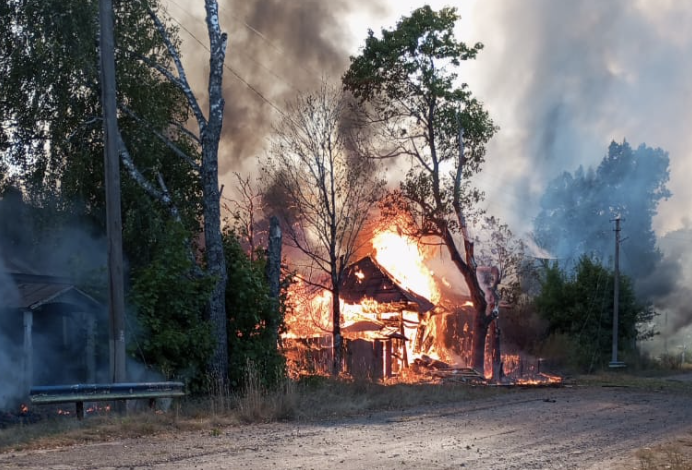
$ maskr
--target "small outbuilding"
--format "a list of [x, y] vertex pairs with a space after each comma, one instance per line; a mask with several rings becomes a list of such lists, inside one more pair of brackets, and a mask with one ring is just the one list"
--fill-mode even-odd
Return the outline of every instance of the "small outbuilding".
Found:
[[[108, 356], [107, 348], [99, 347], [97, 343], [103, 343], [104, 338], [98, 336], [97, 331], [109, 331], [103, 325], [97, 325], [104, 309], [102, 304], [79, 288], [69, 278], [40, 273], [20, 261], [4, 258], [4, 271], [0, 273], [0, 279], [3, 284], [0, 299], [0, 359], [10, 363], [2, 366], [12, 368], [12, 373], [5, 376], [21, 383], [21, 394], [27, 394], [30, 387], [36, 384], [94, 383], [97, 379], [96, 374], [99, 357]], [[6, 390], [11, 387], [5, 387], [0, 384], [0, 390]], [[12, 388], [18, 390], [16, 382]]]

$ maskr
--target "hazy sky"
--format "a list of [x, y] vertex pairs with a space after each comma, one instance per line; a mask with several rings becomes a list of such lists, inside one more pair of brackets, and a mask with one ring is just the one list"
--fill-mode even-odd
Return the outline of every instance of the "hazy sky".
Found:
[[[644, 143], [670, 152], [672, 198], [662, 204], [654, 225], [659, 234], [687, 227], [692, 217], [692, 185], [686, 183], [692, 169], [690, 154], [692, 90], [692, 10], [679, 0], [582, 0], [578, 2], [545, 0], [461, 0], [429, 2], [435, 9], [453, 3], [463, 16], [457, 27], [457, 37], [469, 43], [482, 42], [486, 46], [476, 61], [464, 64], [460, 76], [486, 105], [501, 130], [489, 145], [486, 165], [477, 182], [487, 191], [487, 210], [510, 222], [518, 232], [530, 229], [545, 183], [560, 173], [599, 163], [611, 140], [627, 140], [634, 146]], [[231, 171], [249, 172], [255, 168], [270, 122], [280, 117], [271, 105], [281, 107], [299, 91], [308, 89], [323, 76], [337, 81], [348, 64], [348, 55], [356, 53], [370, 28], [392, 27], [398, 18], [424, 3], [408, 0], [291, 0], [221, 0], [221, 22], [230, 35], [227, 65], [255, 89], [251, 90], [228, 70], [225, 77], [227, 109], [221, 169], [228, 183]], [[169, 0], [170, 13], [185, 24], [188, 31], [181, 31], [186, 57], [202, 80], [206, 71], [206, 57], [189, 33], [206, 40], [202, 8], [179, 0]]]
[[[684, 0], [457, 0], [453, 2], [433, 0], [428, 3], [435, 9], [451, 4], [459, 9], [462, 18], [457, 27], [457, 37], [468, 43], [483, 42], [485, 47], [476, 60], [462, 65], [461, 78], [484, 104], [501, 129], [488, 146], [485, 168], [476, 181], [486, 192], [485, 207], [521, 234], [531, 230], [546, 183], [563, 172], [598, 165], [612, 140], [663, 148], [670, 153], [670, 200], [663, 202], [653, 223], [666, 259], [661, 268], [661, 281], [670, 293], [656, 301], [669, 320], [659, 325], [671, 345], [692, 339], [692, 288], [692, 214], [692, 161], [690, 150], [692, 144], [692, 10]], [[229, 34], [224, 87], [226, 110], [220, 160], [221, 182], [226, 184], [225, 195], [232, 196], [233, 172], [256, 174], [271, 123], [281, 118], [277, 110], [300, 91], [309, 91], [324, 77], [337, 82], [366, 37], [367, 29], [391, 28], [397, 20], [425, 2], [400, 0], [220, 0], [221, 25]], [[207, 42], [202, 4], [178, 0], [166, 0], [171, 16], [182, 23], [181, 35], [185, 65], [203, 102], [209, 54], [200, 45]], [[623, 223], [623, 237], [627, 237], [627, 222]]]
[[[479, 181], [488, 191], [487, 206], [519, 227], [536, 215], [536, 204], [547, 180], [566, 170], [597, 164], [604, 155], [610, 141], [627, 139], [634, 147], [643, 142], [652, 147], [660, 147], [670, 152], [672, 198], [661, 205], [655, 225], [659, 234], [687, 226], [692, 215], [692, 186], [687, 182], [692, 170], [690, 154], [692, 111], [692, 12], [685, 2], [653, 0], [585, 0], [577, 2], [542, 0], [508, 1], [504, 0], [456, 1], [462, 15], [457, 31], [458, 37], [469, 43], [483, 42], [486, 48], [462, 75], [477, 96], [485, 103], [501, 129], [489, 146], [488, 161]], [[390, 2], [397, 5], [395, 16], [409, 12], [418, 2]], [[429, 3], [436, 8], [450, 3], [433, 1]], [[383, 22], [390, 25], [393, 21], [391, 14]]]

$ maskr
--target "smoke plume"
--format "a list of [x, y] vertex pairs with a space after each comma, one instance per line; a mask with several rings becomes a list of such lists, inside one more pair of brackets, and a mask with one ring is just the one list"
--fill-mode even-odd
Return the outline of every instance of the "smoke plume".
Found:
[[[350, 14], [359, 10], [375, 13], [383, 9], [384, 0], [368, 1], [337, 0], [328, 2], [317, 0], [290, 2], [278, 0], [232, 0], [219, 5], [222, 28], [229, 35], [224, 82], [225, 112], [219, 167], [222, 182], [232, 187], [235, 181], [230, 173], [234, 171], [254, 172], [257, 164], [255, 157], [262, 155], [266, 137], [273, 121], [281, 118], [279, 111], [300, 92], [306, 92], [318, 87], [322, 78], [338, 84], [349, 63], [350, 46], [356, 39], [362, 41], [367, 31], [351, 31], [345, 24]], [[169, 0], [168, 11], [174, 20], [183, 23], [186, 31], [180, 31], [184, 56], [187, 68], [194, 71], [192, 78], [197, 85], [198, 95], [203, 101], [208, 75], [208, 52], [194, 39], [190, 37], [190, 32], [203, 43], [207, 42], [203, 8]]]
[[[686, 180], [692, 169], [692, 160], [689, 156], [692, 140], [688, 124], [692, 118], [692, 63], [681, 58], [692, 55], [692, 12], [684, 3], [643, 0], [556, 2], [548, 0], [528, 0], [523, 2], [477, 1], [461, 23], [460, 36], [467, 42], [482, 41], [486, 46], [475, 62], [465, 65], [464, 78], [478, 97], [485, 102], [501, 130], [489, 145], [487, 162], [478, 182], [486, 190], [488, 211], [503, 218], [518, 231], [529, 230], [538, 211], [538, 203], [548, 183], [564, 171], [595, 167], [606, 154], [610, 141], [646, 142], [647, 146], [663, 148], [670, 156], [670, 189], [673, 196], [659, 205], [653, 225], [664, 257], [655, 270], [640, 286], [662, 314], [659, 320], [663, 338], [692, 324], [692, 313], [683, 300], [689, 297], [689, 256], [692, 234], [686, 221], [692, 218], [692, 187]], [[626, 240], [622, 246], [624, 261], [636, 259], [638, 252]], [[622, 186], [622, 191], [638, 191], [636, 186]], [[628, 229], [628, 221], [623, 221], [623, 235]], [[601, 228], [610, 233], [612, 224]]]
[[[40, 302], [60, 293], [71, 284], [65, 278], [70, 277], [72, 282], [97, 287], [105, 286], [106, 245], [104, 239], [92, 237], [86, 226], [75, 220], [67, 222], [64, 227], [47, 231], [40, 229], [52, 215], [48, 209], [33, 207], [24, 202], [19, 191], [11, 189], [0, 199], [0, 219], [4, 222], [0, 229], [0, 369], [2, 373], [0, 380], [0, 411], [16, 409], [19, 401], [26, 398], [24, 375], [24, 309], [31, 303], [32, 319], [33, 385], [51, 385], [84, 382], [85, 354], [88, 317], [94, 319], [96, 327], [96, 355], [97, 379], [103, 380], [107, 375], [108, 352], [106, 340], [108, 329], [105, 308], [98, 308], [90, 301], [88, 306], [81, 303], [81, 298], [60, 297], [55, 303], [48, 302], [40, 307]], [[16, 274], [23, 276], [24, 280], [17, 281]], [[104, 372], [99, 375], [98, 367]]]
[[[21, 350], [12, 342], [11, 328], [17, 324], [7, 315], [2, 315], [2, 303], [12, 304], [17, 302], [18, 296], [14, 282], [7, 273], [2, 258], [2, 249], [0, 246], [0, 345], [0, 368], [3, 372], [0, 382], [0, 410], [5, 409], [10, 404], [14, 406], [14, 398], [21, 395], [22, 380], [21, 379]], [[21, 335], [20, 329], [15, 335]]]
[[[685, 181], [692, 172], [692, 159], [688, 158], [692, 140], [687, 124], [692, 120], [692, 62], [683, 59], [692, 55], [692, 10], [683, 2], [644, 0], [586, 0], [582, 2], [471, 0], [459, 4], [462, 16], [457, 36], [468, 43], [482, 42], [486, 45], [477, 60], [462, 64], [461, 78], [487, 107], [501, 130], [489, 144], [486, 166], [476, 181], [486, 193], [486, 209], [509, 224], [516, 233], [530, 230], [546, 185], [562, 172], [598, 166], [612, 140], [664, 148], [669, 154], [672, 198], [661, 203], [653, 227], [659, 237], [667, 232], [688, 230], [683, 221], [692, 218], [692, 186]], [[365, 37], [367, 27], [377, 31], [416, 6], [411, 2], [320, 1], [237, 0], [221, 4], [222, 27], [229, 32], [228, 66], [266, 99], [279, 108], [299, 90], [308, 91], [324, 76], [337, 81]], [[231, 189], [230, 171], [253, 172], [271, 122], [281, 115], [227, 69], [225, 83], [226, 110], [220, 167], [223, 181]], [[657, 275], [648, 279], [648, 292], [661, 300], [673, 281], [687, 278], [678, 261], [690, 250], [685, 246], [668, 246], [660, 241], [665, 256]], [[208, 54], [185, 31], [181, 31], [186, 64], [198, 86], [198, 95], [204, 101]], [[204, 43], [207, 39], [202, 9], [169, 0], [169, 12]], [[692, 315], [668, 297], [669, 325], [689, 325]], [[369, 18], [360, 31], [347, 21], [357, 12]], [[429, 0], [435, 10], [450, 3], [445, 0]]]
[[668, 2], [616, 0], [612, 1], [554, 2], [547, 0], [529, 0], [525, 2], [489, 1], [478, 2], [462, 24], [461, 35], [468, 41], [482, 41], [486, 47], [475, 62], [468, 65], [464, 77], [478, 96], [485, 102], [502, 129], [490, 144], [485, 172], [480, 178], [487, 191], [489, 208], [519, 228], [529, 226], [546, 183], [562, 172], [596, 165], [605, 154], [610, 141], [646, 142], [651, 147], [660, 147], [670, 152], [672, 199], [661, 205], [655, 228], [661, 233], [681, 227], [681, 216], [689, 216], [690, 210], [684, 202], [692, 199], [692, 188], [684, 179], [692, 169], [692, 161], [688, 156], [692, 136], [687, 129], [692, 107], [692, 64], [679, 58], [692, 54], [692, 35], [686, 33], [692, 23], [692, 12], [680, 2]]

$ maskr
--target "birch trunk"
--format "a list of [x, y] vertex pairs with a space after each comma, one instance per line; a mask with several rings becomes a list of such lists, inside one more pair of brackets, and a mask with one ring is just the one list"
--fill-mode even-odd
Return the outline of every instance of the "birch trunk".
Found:
[[220, 197], [218, 174], [218, 153], [223, 121], [224, 101], [222, 90], [223, 69], [228, 35], [220, 31], [218, 4], [215, 0], [205, 0], [206, 20], [210, 44], [210, 67], [208, 88], [209, 100], [209, 111], [206, 125], [201, 133], [202, 149], [202, 159], [201, 176], [203, 195], [203, 206], [205, 251], [208, 273], [214, 276], [216, 283], [207, 306], [207, 314], [213, 329], [215, 340], [215, 348], [211, 363], [211, 369], [222, 390], [226, 387], [228, 373], [228, 356], [227, 323], [225, 304], [225, 298], [227, 275], [221, 228]]

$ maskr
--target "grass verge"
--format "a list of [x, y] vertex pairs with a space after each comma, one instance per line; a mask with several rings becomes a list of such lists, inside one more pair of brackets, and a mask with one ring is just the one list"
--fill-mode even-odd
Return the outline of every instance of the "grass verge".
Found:
[[147, 411], [130, 411], [127, 415], [107, 414], [88, 416], [82, 421], [37, 409], [43, 418], [35, 424], [16, 425], [0, 430], [0, 452], [54, 448], [80, 443], [100, 442], [146, 436], [163, 436], [185, 432], [200, 432], [218, 435], [223, 427], [252, 423], [299, 420], [310, 421], [339, 418], [386, 410], [403, 410], [420, 406], [460, 402], [512, 392], [510, 390], [457, 384], [452, 385], [410, 384], [383, 385], [368, 382], [338, 380], [322, 377], [308, 377], [298, 382], [287, 381], [280, 389], [266, 390], [256, 381], [248, 380], [248, 386], [239, 395], [230, 397], [228, 405], [220, 406], [216, 397], [195, 397], [174, 402], [167, 412], [158, 414]]

